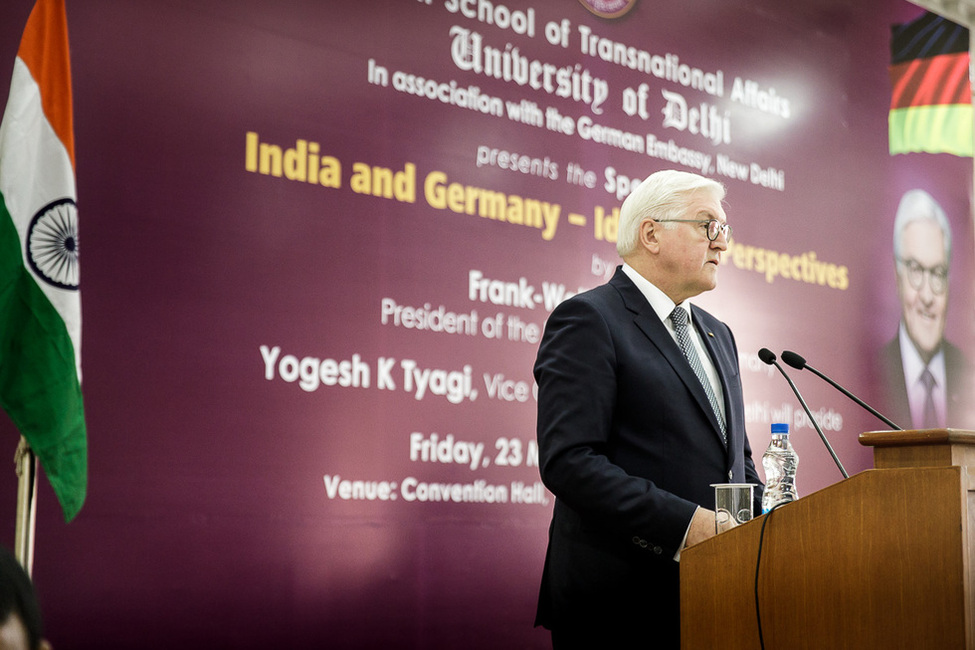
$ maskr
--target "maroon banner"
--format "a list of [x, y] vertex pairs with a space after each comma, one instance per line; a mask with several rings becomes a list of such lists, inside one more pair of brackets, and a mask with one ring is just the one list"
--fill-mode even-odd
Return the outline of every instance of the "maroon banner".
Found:
[[[547, 315], [562, 299], [607, 281], [620, 261], [615, 248], [619, 205], [640, 180], [658, 169], [675, 168], [712, 176], [727, 186], [726, 212], [735, 232], [714, 291], [694, 300], [730, 324], [737, 337], [751, 447], [760, 456], [772, 422], [790, 422], [799, 459], [799, 497], [842, 479], [783, 377], [758, 359], [758, 349], [793, 350], [870, 402], [883, 399], [881, 350], [897, 333], [902, 311], [891, 238], [897, 205], [907, 189], [925, 188], [944, 208], [953, 236], [944, 333], [969, 359], [975, 353], [971, 158], [887, 155], [889, 27], [920, 12], [903, 1], [758, 3], [409, 0], [352, 3], [224, 1], [67, 3], [72, 52], [82, 276], [84, 390], [90, 443], [90, 495], [78, 518], [65, 527], [43, 478], [34, 575], [54, 647], [214, 647], [469, 648], [548, 647], [548, 635], [532, 626], [552, 501], [538, 474], [532, 365]], [[806, 371], [789, 370], [850, 474], [873, 466], [857, 435], [886, 426]], [[0, 87], [5, 90], [30, 0], [16, 0], [0, 8]], [[11, 470], [0, 506], [12, 540], [16, 485]], [[2, 419], [12, 455], [17, 432]]]

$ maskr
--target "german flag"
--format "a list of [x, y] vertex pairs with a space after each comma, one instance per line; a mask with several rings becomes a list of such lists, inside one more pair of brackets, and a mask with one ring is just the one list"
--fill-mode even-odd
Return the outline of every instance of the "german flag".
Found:
[[892, 91], [889, 119], [889, 151], [891, 155], [910, 152], [943, 153], [971, 157], [973, 153], [973, 124], [972, 93], [969, 81], [969, 30], [935, 14], [927, 12], [916, 20], [892, 27], [890, 76]]

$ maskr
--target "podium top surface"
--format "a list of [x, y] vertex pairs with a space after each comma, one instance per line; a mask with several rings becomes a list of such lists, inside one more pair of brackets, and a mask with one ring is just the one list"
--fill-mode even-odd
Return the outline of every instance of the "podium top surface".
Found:
[[888, 430], [865, 432], [861, 433], [858, 438], [861, 445], [873, 447], [889, 447], [931, 445], [970, 445], [975, 446], [975, 431], [946, 428], [938, 428], [936, 429], [923, 429], [898, 431]]

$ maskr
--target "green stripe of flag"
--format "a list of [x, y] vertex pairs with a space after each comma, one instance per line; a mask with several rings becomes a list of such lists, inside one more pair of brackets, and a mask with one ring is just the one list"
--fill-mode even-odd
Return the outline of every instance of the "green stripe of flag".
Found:
[[2, 196], [0, 196], [0, 403], [35, 452], [61, 504], [66, 521], [70, 521], [80, 509], [85, 499], [87, 484], [87, 449], [84, 411], [73, 346], [64, 321], [25, 267], [18, 234]]

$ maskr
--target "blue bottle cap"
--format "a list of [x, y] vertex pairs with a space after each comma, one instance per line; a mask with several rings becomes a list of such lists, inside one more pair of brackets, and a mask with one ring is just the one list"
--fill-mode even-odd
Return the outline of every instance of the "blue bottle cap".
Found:
[[771, 434], [789, 434], [789, 423], [771, 423]]

